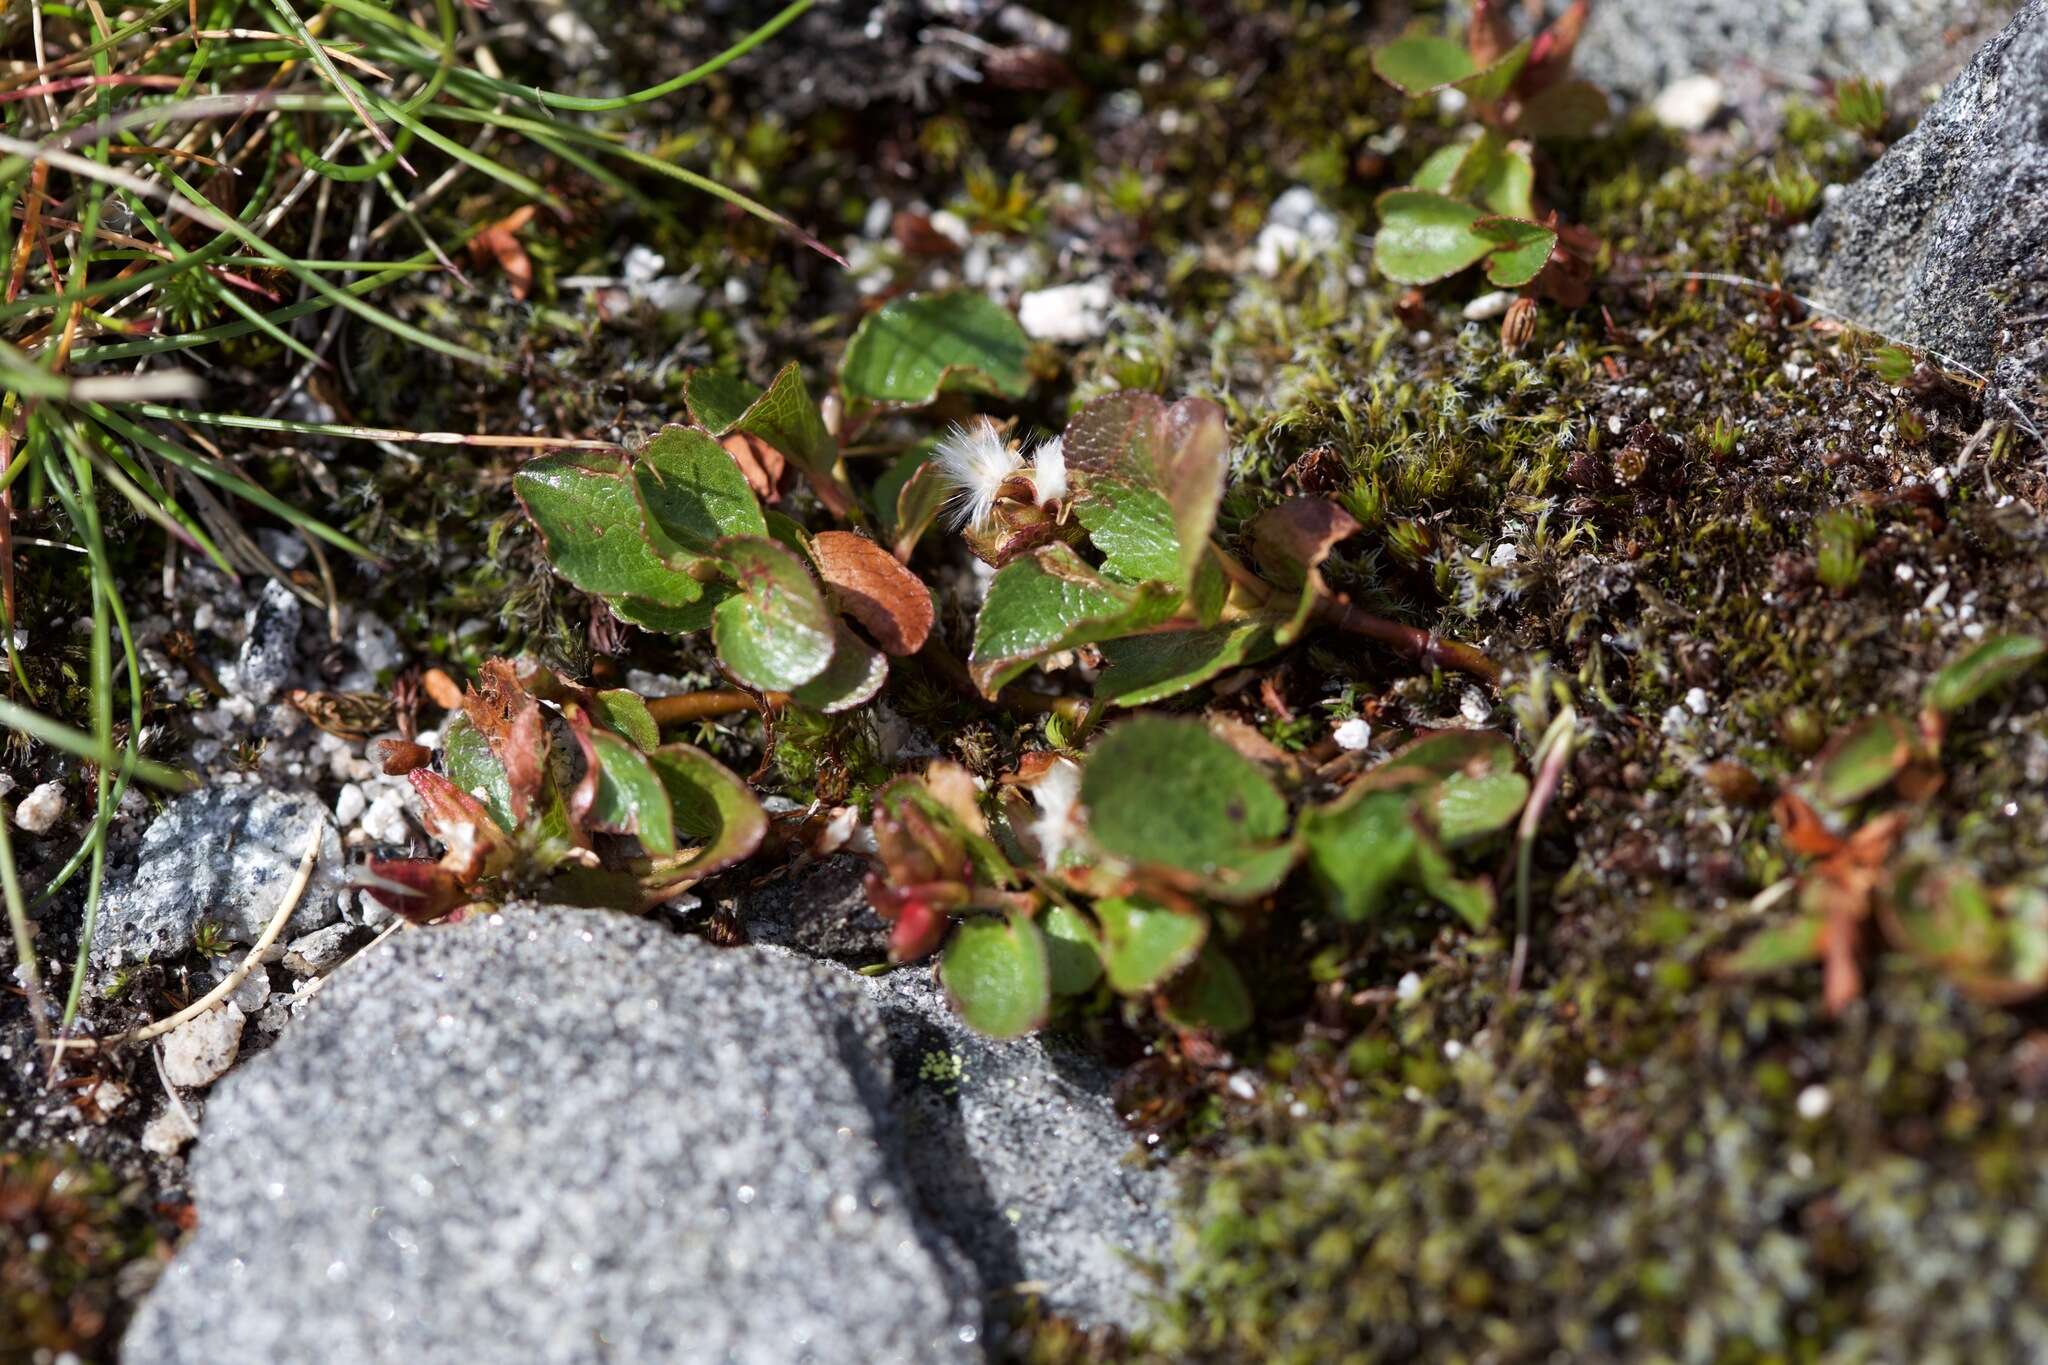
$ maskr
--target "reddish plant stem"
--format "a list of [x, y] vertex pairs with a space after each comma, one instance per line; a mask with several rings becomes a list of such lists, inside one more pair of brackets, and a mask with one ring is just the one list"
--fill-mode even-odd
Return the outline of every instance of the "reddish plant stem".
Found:
[[761, 702], [751, 694], [737, 689], [715, 689], [648, 699], [646, 703], [650, 714], [657, 724], [664, 727], [699, 720], [717, 718], [761, 709]]
[[1320, 595], [1314, 606], [1314, 618], [1332, 627], [1385, 644], [1420, 662], [1465, 673], [1497, 686], [1501, 667], [1475, 647], [1369, 613], [1336, 598]]

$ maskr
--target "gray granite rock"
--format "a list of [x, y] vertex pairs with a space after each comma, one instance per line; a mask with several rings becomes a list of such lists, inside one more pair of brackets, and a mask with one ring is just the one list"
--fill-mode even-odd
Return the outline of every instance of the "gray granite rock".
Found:
[[290, 681], [297, 665], [298, 638], [303, 616], [302, 604], [283, 582], [269, 578], [248, 614], [246, 632], [237, 664], [240, 693], [259, 707], [274, 702]]
[[2007, 28], [1987, 43], [1919, 124], [1822, 213], [1787, 265], [1787, 280], [1866, 326], [1991, 372], [2005, 395], [2040, 412], [2044, 369], [2048, 370], [2048, 100], [2048, 0], [2028, 0]]
[[[2000, 0], [1707, 0], [1649, 5], [1596, 0], [1575, 59], [1576, 70], [1616, 94], [1645, 103], [1677, 79], [1696, 74], [1716, 75], [1738, 86], [1753, 83], [1790, 91], [1812, 90], [1818, 80], [1859, 76], [1909, 87], [1946, 78], [1964, 59], [1986, 20], [2011, 8]], [[1553, 0], [1551, 10], [1562, 9], [1565, 0]]]
[[804, 954], [857, 966], [886, 961], [888, 927], [867, 903], [861, 881], [870, 864], [867, 858], [844, 854], [828, 857], [741, 892], [734, 910], [751, 942], [787, 947]]
[[1004, 1321], [1004, 1301], [1018, 1291], [1034, 1293], [1050, 1308], [1082, 1322], [1135, 1326], [1145, 1315], [1145, 1300], [1156, 1288], [1146, 1268], [1164, 1263], [1169, 1245], [1175, 1180], [1166, 1169], [1133, 1161], [1134, 1139], [1119, 1121], [1111, 1097], [1112, 1073], [1092, 1056], [1052, 1036], [996, 1042], [973, 1032], [950, 1007], [927, 965], [861, 979], [885, 1015], [893, 1049], [895, 1096], [912, 1177], [926, 1211], [978, 1268], [992, 1298], [991, 1325]]
[[305, 895], [280, 938], [285, 942], [337, 921], [348, 893], [340, 841], [324, 806], [310, 793], [287, 793], [259, 784], [209, 787], [175, 798], [144, 833], [135, 870], [108, 896], [94, 940], [93, 963], [103, 969], [173, 955], [189, 949], [202, 922], [218, 923], [225, 943], [253, 944], [275, 911], [292, 880], [315, 822], [324, 827], [317, 865]]
[[939, 1361], [979, 1357], [980, 1310], [973, 1276], [917, 1213], [888, 1109], [892, 1089], [879, 1013], [843, 971], [771, 949], [721, 950], [626, 916], [515, 907], [453, 927], [406, 932], [332, 980], [276, 1045], [226, 1077], [209, 1103], [192, 1170], [200, 1226], [139, 1310], [122, 1346], [131, 1365], [319, 1360], [371, 1363], [652, 1361], [815, 1362]]

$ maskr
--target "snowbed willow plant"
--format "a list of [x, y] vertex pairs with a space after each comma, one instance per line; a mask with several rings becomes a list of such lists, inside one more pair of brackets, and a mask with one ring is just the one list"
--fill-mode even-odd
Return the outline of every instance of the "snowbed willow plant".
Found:
[[[1021, 398], [1030, 390], [1029, 345], [1011, 317], [976, 294], [900, 298], [869, 317], [846, 347], [828, 421], [793, 365], [760, 390], [702, 373], [686, 386], [692, 424], [667, 427], [631, 455], [556, 453], [524, 465], [515, 486], [555, 570], [630, 622], [659, 633], [709, 632], [724, 669], [769, 708], [840, 712], [870, 702], [887, 682], [890, 658], [936, 651], [932, 596], [905, 561], [949, 501], [968, 548], [995, 567], [961, 680], [986, 702], [1036, 666], [1084, 646], [1102, 657], [1094, 707], [1142, 707], [1276, 654], [1318, 621], [1396, 646], [1420, 661], [1492, 678], [1493, 664], [1473, 648], [1358, 611], [1324, 584], [1320, 564], [1358, 525], [1333, 504], [1300, 498], [1266, 510], [1249, 525], [1250, 567], [1215, 536], [1229, 447], [1221, 409], [1209, 401], [1117, 392], [1089, 404], [1028, 459], [981, 417], [913, 450], [863, 492], [851, 484], [839, 441], [879, 414], [925, 406], [949, 389]], [[1031, 754], [990, 799], [964, 770], [946, 762], [884, 784], [870, 799], [879, 866], [867, 885], [898, 962], [939, 952], [942, 982], [974, 1026], [1004, 1036], [1042, 1025], [1056, 997], [1103, 991], [1153, 1000], [1173, 1022], [1229, 1032], [1250, 1020], [1249, 994], [1223, 947], [1224, 932], [1304, 865], [1345, 919], [1370, 918], [1398, 885], [1412, 884], [1478, 927], [1494, 910], [1491, 884], [1455, 873], [1454, 852], [1501, 835], [1530, 790], [1505, 736], [1464, 730], [1422, 737], [1370, 772], [1349, 758], [1321, 773], [1270, 773], [1198, 722], [1143, 715], [1110, 728], [1082, 761]], [[744, 784], [697, 751], [660, 743], [647, 709], [629, 694], [578, 690], [552, 674], [496, 670], [448, 734], [447, 777], [417, 771], [413, 779], [451, 852], [437, 863], [379, 864], [379, 874], [414, 891], [410, 914], [439, 915], [483, 887], [546, 883], [549, 894], [600, 904], [649, 904], [750, 853], [765, 823]], [[762, 504], [757, 492], [786, 463], [850, 529], [810, 530]], [[579, 834], [634, 837], [641, 853], [621, 859]]]

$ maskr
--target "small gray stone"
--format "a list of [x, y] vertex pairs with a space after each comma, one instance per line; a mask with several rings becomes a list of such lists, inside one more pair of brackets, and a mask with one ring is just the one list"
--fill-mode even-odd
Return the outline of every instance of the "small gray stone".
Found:
[[2024, 406], [2043, 411], [2042, 376], [2048, 361], [2048, 150], [2048, 0], [2029, 0], [2005, 30], [1986, 44], [1918, 125], [1824, 211], [1787, 263], [1788, 280], [1865, 326], [1992, 372], [1999, 391]]
[[283, 961], [287, 969], [300, 976], [322, 975], [345, 958], [353, 941], [359, 934], [358, 927], [343, 921], [292, 940], [288, 946]]
[[246, 1017], [237, 1004], [230, 1000], [187, 1021], [163, 1037], [162, 1052], [164, 1079], [171, 1085], [188, 1088], [208, 1086], [227, 1072], [237, 1057]]
[[320, 853], [309, 887], [285, 929], [286, 936], [302, 935], [336, 921], [347, 887], [340, 842], [323, 805], [310, 793], [287, 794], [264, 785], [208, 787], [173, 800], [144, 833], [134, 874], [108, 897], [94, 942], [92, 959], [102, 970], [188, 951], [202, 922], [218, 923], [226, 943], [253, 944], [282, 901], [316, 822], [323, 827]]
[[872, 863], [864, 857], [842, 854], [828, 857], [741, 893], [736, 910], [742, 926], [752, 942], [786, 947], [812, 957], [826, 958], [857, 967], [887, 960], [888, 925], [868, 906], [861, 878]]
[[415, 1365], [485, 1361], [909, 1362], [977, 1359], [980, 1310], [971, 1273], [917, 1214], [887, 1108], [891, 1084], [879, 1014], [841, 970], [769, 949], [720, 950], [626, 915], [516, 907], [454, 926], [408, 932], [330, 983], [274, 1046], [230, 1075], [214, 1093], [191, 1170], [200, 1226], [135, 1315], [122, 1358], [157, 1365], [308, 1359]]
[[180, 1104], [170, 1104], [144, 1126], [140, 1139], [143, 1150], [165, 1157], [176, 1155], [197, 1136], [198, 1130], [186, 1110]]
[[299, 599], [279, 580], [269, 579], [247, 617], [247, 629], [239, 658], [238, 673], [241, 694], [257, 706], [266, 705], [276, 700], [293, 676], [297, 663], [299, 634], [303, 611]]
[[353, 651], [359, 664], [373, 674], [382, 674], [403, 664], [406, 656], [395, 631], [379, 617], [364, 610], [356, 615], [353, 628]]
[[1111, 1097], [1112, 1075], [1096, 1058], [1051, 1035], [999, 1042], [976, 1034], [953, 1010], [925, 964], [862, 980], [885, 1015], [894, 1055], [895, 1097], [911, 1174], [926, 1212], [975, 1264], [998, 1303], [990, 1321], [1003, 1321], [1000, 1299], [1014, 1286], [1031, 1285], [1048, 1307], [1083, 1322], [1137, 1326], [1154, 1285], [1144, 1267], [1164, 1264], [1169, 1247], [1175, 1184], [1169, 1170], [1133, 1160], [1134, 1141], [1117, 1116]]

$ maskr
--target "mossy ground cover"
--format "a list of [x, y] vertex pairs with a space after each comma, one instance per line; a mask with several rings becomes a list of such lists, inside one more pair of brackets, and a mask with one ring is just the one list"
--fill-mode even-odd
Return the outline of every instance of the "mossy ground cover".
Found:
[[[673, 129], [687, 160], [834, 241], [878, 202], [922, 200], [1019, 246], [1065, 240], [1076, 268], [1110, 277], [1126, 304], [1100, 344], [1041, 353], [1037, 396], [1004, 409], [1053, 430], [1071, 404], [1121, 386], [1215, 397], [1229, 413], [1234, 473], [1218, 529], [1227, 542], [1285, 493], [1333, 497], [1364, 527], [1323, 570], [1359, 604], [1480, 644], [1509, 670], [1500, 694], [1329, 635], [1255, 682], [1175, 702], [1225, 712], [1298, 753], [1356, 714], [1385, 734], [1461, 719], [1518, 725], [1530, 744], [1566, 700], [1582, 718], [1579, 748], [1537, 850], [1534, 910], [1518, 975], [1513, 914], [1477, 936], [1417, 896], [1356, 929], [1315, 913], [1297, 887], [1228, 921], [1261, 1018], [1229, 1051], [1149, 1025], [1124, 1095], [1138, 1123], [1191, 1162], [1186, 1259], [1152, 1338], [1111, 1341], [1040, 1321], [1022, 1349], [1047, 1358], [2021, 1360], [2048, 1351], [2048, 1190], [2041, 1171], [2048, 1042], [2037, 1007], [1977, 1004], [1926, 964], [1873, 948], [1856, 1002], [1830, 1014], [1817, 967], [1735, 978], [1725, 957], [1794, 911], [1785, 886], [1802, 871], [1767, 807], [1828, 737], [1877, 705], [1910, 713], [1931, 675], [1979, 630], [2048, 630], [2042, 451], [1934, 365], [1895, 378], [1877, 340], [1831, 326], [1768, 288], [1779, 254], [1828, 184], [1854, 177], [1881, 144], [1796, 101], [1775, 128], [1683, 145], [1639, 116], [1547, 154], [1539, 192], [1604, 241], [1593, 302], [1570, 312], [1546, 304], [1530, 342], [1508, 356], [1491, 321], [1467, 322], [1470, 278], [1411, 295], [1370, 274], [1362, 244], [1261, 274], [1246, 267], [1272, 200], [1292, 184], [1311, 186], [1356, 238], [1373, 230], [1372, 202], [1453, 135], [1452, 121], [1371, 79], [1373, 24], [1348, 11], [1187, 6], [1148, 16], [1075, 6], [1069, 82], [1031, 92], [953, 85], [924, 105], [877, 77], [864, 110], [810, 98], [772, 52], [712, 80]], [[735, 214], [609, 200], [567, 167], [534, 167], [577, 211], [522, 235], [535, 272], [530, 299], [421, 286], [415, 319], [512, 366], [488, 383], [367, 328], [349, 333], [349, 417], [410, 427], [621, 437], [677, 416], [691, 365], [736, 368], [763, 382], [785, 361], [829, 362], [865, 306], [829, 264]], [[624, 630], [551, 575], [510, 494], [516, 459], [480, 448], [365, 448], [276, 441], [249, 462], [384, 557], [344, 582], [426, 656], [461, 669], [523, 648], [584, 677], [645, 667], [692, 684], [714, 678], [708, 649]], [[2038, 681], [1967, 711], [1949, 730], [1939, 791], [1914, 807], [1902, 848], [2001, 884], [2039, 880], [2048, 857], [2048, 696]], [[871, 720], [796, 718], [770, 739], [765, 781], [799, 800], [856, 801], [884, 779]], [[942, 680], [905, 669], [891, 701], [977, 774], [998, 775], [1062, 720], [972, 709]], [[596, 310], [567, 278], [615, 273], [626, 244], [647, 246], [704, 287], [688, 311]], [[648, 43], [618, 42], [627, 86], [675, 40], [698, 21], [668, 16]], [[739, 766], [761, 760], [754, 722], [706, 727], [699, 740]], [[885, 248], [881, 274], [908, 288], [952, 263]], [[940, 593], [939, 631], [963, 645], [972, 611]], [[511, 207], [482, 192], [437, 211], [468, 222]], [[253, 381], [291, 367], [253, 344], [243, 361]], [[952, 545], [920, 554], [934, 583], [960, 568]]]

